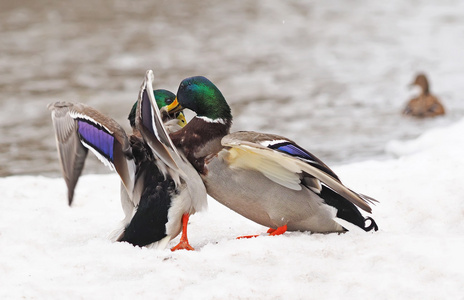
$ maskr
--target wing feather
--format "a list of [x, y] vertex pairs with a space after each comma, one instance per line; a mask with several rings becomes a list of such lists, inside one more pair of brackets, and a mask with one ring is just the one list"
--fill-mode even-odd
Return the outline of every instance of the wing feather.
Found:
[[125, 132], [119, 124], [112, 119], [105, 116], [94, 109], [83, 104], [76, 104], [65, 102], [57, 102], [47, 106], [51, 111], [60, 163], [62, 168], [62, 172], [68, 188], [68, 200], [71, 205], [73, 198], [74, 190], [83, 168], [87, 154], [89, 149], [109, 168], [118, 172], [125, 187], [130, 195], [132, 194], [135, 172], [135, 164], [132, 158], [131, 145]]
[[157, 165], [164, 174], [169, 174], [177, 184], [181, 184], [181, 179], [186, 184], [191, 200], [196, 211], [204, 209], [207, 205], [207, 198], [206, 189], [201, 178], [195, 169], [188, 161], [183, 154], [178, 152], [164, 126], [160, 112], [158, 108], [152, 92], [147, 91], [153, 91], [153, 82], [154, 76], [152, 71], [148, 70], [140, 91], [139, 96], [136, 117], [136, 125], [142, 134], [145, 141], [152, 150], [155, 157], [158, 158]]
[[68, 189], [68, 202], [70, 206], [73, 200], [74, 190], [83, 168], [88, 151], [86, 147], [82, 145], [78, 136], [76, 133], [77, 128], [77, 124], [75, 120], [69, 116], [69, 106], [65, 103], [56, 103], [53, 105], [49, 105], [49, 107], [52, 111], [52, 120], [55, 131], [56, 142], [60, 164], [62, 169], [62, 173]]
[[[368, 202], [372, 201], [354, 192], [343, 185], [335, 174], [327, 167], [321, 167], [307, 162], [306, 159], [302, 159], [293, 155], [267, 147], [270, 143], [265, 143], [262, 134], [250, 132], [244, 132], [231, 134], [223, 138], [221, 142], [226, 147], [231, 147], [228, 152], [232, 153], [229, 163], [233, 166], [237, 167], [253, 169], [262, 173], [270, 179], [282, 185], [296, 190], [296, 184], [301, 188], [302, 179], [305, 173], [310, 175], [309, 179], [304, 181], [314, 191], [320, 190], [320, 184], [316, 183], [318, 181], [322, 182], [328, 187], [338, 193], [346, 199], [367, 212], [372, 212]], [[260, 163], [249, 163], [259, 156]], [[270, 136], [274, 139], [279, 138], [280, 143], [284, 138], [276, 136]], [[263, 168], [263, 165], [272, 165], [272, 168]], [[298, 179], [290, 174], [298, 174]]]
[[[168, 170], [177, 170], [182, 172], [175, 161], [175, 156], [179, 156], [163, 125], [157, 105], [152, 92], [148, 92], [153, 90], [153, 74], [151, 70], [147, 71], [145, 79], [141, 87], [138, 100], [136, 118], [136, 125], [147, 143], [155, 154], [166, 166], [160, 165], [158, 166], [165, 172], [171, 172]], [[179, 178], [179, 174], [172, 173], [173, 179]]]

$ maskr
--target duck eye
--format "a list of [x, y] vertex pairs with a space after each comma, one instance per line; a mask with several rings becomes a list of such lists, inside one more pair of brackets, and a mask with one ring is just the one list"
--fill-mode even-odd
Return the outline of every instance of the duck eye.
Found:
[[169, 98], [167, 99], [166, 99], [165, 103], [168, 105], [172, 103], [174, 99], [170, 98]]

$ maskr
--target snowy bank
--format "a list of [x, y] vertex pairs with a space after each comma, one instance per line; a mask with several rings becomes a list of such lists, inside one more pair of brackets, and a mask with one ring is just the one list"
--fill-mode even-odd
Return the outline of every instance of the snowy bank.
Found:
[[194, 215], [190, 220], [189, 237], [195, 252], [146, 249], [123, 243], [111, 243], [107, 237], [123, 216], [119, 201], [119, 183], [116, 175], [86, 175], [78, 184], [73, 208], [67, 206], [65, 186], [63, 179], [27, 176], [0, 178], [0, 187], [3, 192], [0, 201], [0, 299], [32, 298], [63, 299], [131, 298], [136, 299], [173, 299], [184, 297], [195, 299], [313, 299], [325, 298], [422, 299], [463, 299], [464, 271], [461, 258], [464, 247], [464, 155], [464, 120], [447, 128], [435, 129], [412, 141], [388, 143], [387, 151], [399, 157], [388, 161], [367, 161], [334, 168], [346, 185], [381, 201], [373, 210], [373, 216], [381, 229], [375, 233], [352, 232], [326, 235], [295, 232], [276, 237], [262, 237], [246, 240], [235, 240], [236, 236], [263, 232], [267, 229], [245, 219], [210, 199], [208, 211]]

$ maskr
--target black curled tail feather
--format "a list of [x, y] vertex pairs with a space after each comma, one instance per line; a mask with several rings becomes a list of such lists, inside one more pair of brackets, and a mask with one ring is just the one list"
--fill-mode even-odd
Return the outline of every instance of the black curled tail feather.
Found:
[[365, 222], [370, 221], [370, 223], [367, 227], [366, 224], [363, 229], [367, 232], [372, 231], [370, 230], [378, 231], [378, 226], [373, 218], [369, 217], [366, 217], [365, 220]]

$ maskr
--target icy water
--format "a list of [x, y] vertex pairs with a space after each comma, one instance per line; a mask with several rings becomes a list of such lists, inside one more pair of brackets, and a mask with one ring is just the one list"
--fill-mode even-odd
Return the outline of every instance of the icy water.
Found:
[[[390, 156], [384, 149], [390, 140], [412, 138], [429, 129], [451, 123], [461, 118], [464, 112], [463, 90], [464, 86], [464, 3], [459, 1], [390, 1], [386, 4], [379, 1], [205, 1], [131, 1], [113, 0], [91, 1], [0, 1], [0, 176], [27, 174], [59, 175], [59, 169], [50, 116], [46, 104], [62, 100], [86, 103], [109, 115], [128, 128], [126, 117], [136, 97], [146, 69], [155, 70], [157, 87], [175, 91], [183, 78], [195, 75], [204, 75], [216, 83], [230, 103], [235, 117], [233, 130], [253, 130], [281, 134], [293, 139], [331, 165], [369, 159], [384, 159]], [[408, 85], [419, 70], [428, 73], [432, 89], [442, 100], [449, 113], [445, 118], [418, 121], [402, 117], [400, 112], [409, 96]], [[89, 155], [85, 173], [108, 172], [93, 156]]]

